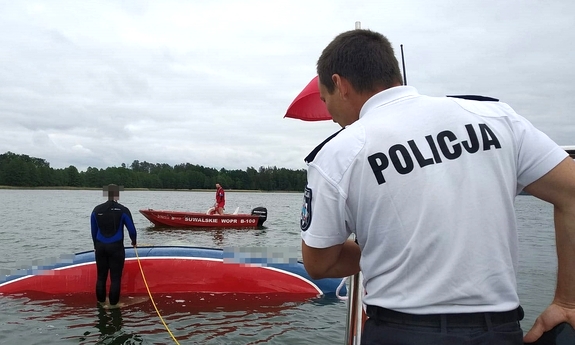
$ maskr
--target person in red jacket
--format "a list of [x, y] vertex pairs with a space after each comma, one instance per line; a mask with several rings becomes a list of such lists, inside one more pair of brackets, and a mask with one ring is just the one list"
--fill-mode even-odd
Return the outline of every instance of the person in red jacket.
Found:
[[216, 183], [216, 201], [214, 205], [216, 213], [221, 215], [224, 214], [225, 200], [225, 192], [224, 190], [219, 183]]

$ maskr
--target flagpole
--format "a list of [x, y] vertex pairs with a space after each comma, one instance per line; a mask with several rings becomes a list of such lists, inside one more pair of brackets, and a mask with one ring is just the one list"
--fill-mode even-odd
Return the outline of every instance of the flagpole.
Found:
[[403, 70], [404, 81], [404, 85], [407, 85], [407, 78], [406, 74], [405, 65], [403, 49], [403, 44], [400, 45], [401, 49], [401, 55]]

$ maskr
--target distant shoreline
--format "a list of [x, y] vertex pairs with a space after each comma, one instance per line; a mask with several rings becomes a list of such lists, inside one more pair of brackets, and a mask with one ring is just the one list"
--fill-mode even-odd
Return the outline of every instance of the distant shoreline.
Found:
[[[101, 188], [85, 187], [28, 187], [10, 186], [0, 185], [0, 190], [8, 190], [12, 189], [17, 190], [102, 190]], [[215, 189], [168, 189], [146, 188], [125, 188], [124, 192], [125, 191], [166, 191], [189, 192], [215, 192]], [[298, 191], [273, 191], [251, 190], [229, 189], [225, 189], [226, 193], [242, 192], [265, 193], [301, 193]]]

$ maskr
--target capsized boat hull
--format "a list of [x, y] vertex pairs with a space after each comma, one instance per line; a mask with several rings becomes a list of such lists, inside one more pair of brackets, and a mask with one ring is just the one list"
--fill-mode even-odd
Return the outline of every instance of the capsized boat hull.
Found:
[[259, 207], [252, 210], [252, 214], [226, 214], [222, 215], [193, 212], [172, 211], [164, 210], [143, 209], [138, 211], [145, 217], [156, 226], [179, 227], [219, 228], [256, 228], [261, 227], [267, 218], [267, 208]]
[[[281, 262], [263, 257], [251, 257], [244, 255], [235, 255], [233, 251], [209, 248], [166, 246], [136, 248], [147, 284], [153, 294], [185, 294], [196, 293], [205, 294], [266, 295], [280, 297], [289, 300], [302, 300], [325, 295], [334, 295], [341, 283], [341, 279], [311, 279], [300, 262], [292, 260]], [[40, 295], [53, 296], [70, 294], [95, 293], [96, 267], [93, 250], [76, 254], [73, 259], [46, 267], [38, 267], [0, 278], [0, 295], [16, 294], [30, 292]], [[126, 247], [126, 259], [122, 277], [122, 295], [146, 295], [147, 291], [134, 248]], [[345, 285], [339, 293], [346, 294]]]

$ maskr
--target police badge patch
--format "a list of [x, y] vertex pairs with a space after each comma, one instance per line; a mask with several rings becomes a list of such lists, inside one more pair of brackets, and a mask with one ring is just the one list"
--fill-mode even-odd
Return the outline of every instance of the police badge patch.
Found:
[[306, 231], [309, 227], [311, 223], [312, 217], [312, 210], [311, 206], [312, 198], [312, 191], [307, 185], [304, 191], [304, 198], [301, 212], [300, 227], [302, 231]]

